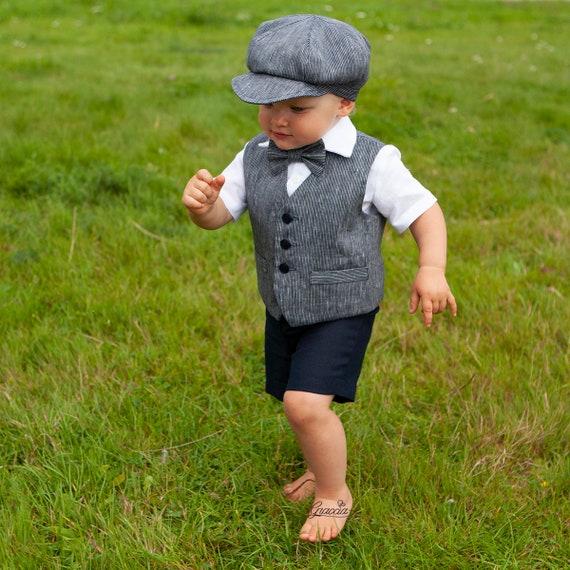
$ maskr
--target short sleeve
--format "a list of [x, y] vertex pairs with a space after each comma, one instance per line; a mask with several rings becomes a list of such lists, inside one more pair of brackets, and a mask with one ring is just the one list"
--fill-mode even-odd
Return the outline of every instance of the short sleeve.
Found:
[[363, 207], [364, 213], [371, 213], [375, 209], [389, 221], [396, 231], [402, 233], [420, 216], [437, 202], [436, 197], [415, 178], [402, 162], [400, 152], [394, 145], [385, 145], [379, 152], [370, 170]]
[[238, 220], [247, 208], [247, 203], [243, 162], [244, 149], [236, 155], [232, 162], [226, 167], [222, 173], [225, 178], [225, 182], [220, 192], [219, 198], [222, 200], [235, 221]]

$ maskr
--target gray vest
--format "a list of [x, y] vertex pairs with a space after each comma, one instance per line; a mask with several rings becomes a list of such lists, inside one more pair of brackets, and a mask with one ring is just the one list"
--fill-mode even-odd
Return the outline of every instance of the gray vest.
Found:
[[382, 236], [386, 220], [381, 215], [368, 215], [361, 212], [368, 175], [372, 164], [383, 143], [358, 131], [356, 146], [350, 159], [327, 151], [325, 170], [320, 176], [310, 175], [289, 198], [286, 188], [287, 169], [276, 175], [271, 174], [267, 157], [267, 148], [258, 145], [268, 138], [262, 134], [251, 140], [245, 149], [244, 166], [248, 208], [253, 231], [259, 292], [270, 314], [278, 319], [283, 315], [292, 326], [305, 325], [363, 314], [374, 309], [383, 298], [384, 268], [380, 250]]

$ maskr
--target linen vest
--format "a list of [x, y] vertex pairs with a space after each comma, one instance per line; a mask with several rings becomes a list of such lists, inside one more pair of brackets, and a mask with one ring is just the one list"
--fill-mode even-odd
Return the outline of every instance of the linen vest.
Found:
[[359, 315], [374, 310], [383, 298], [384, 278], [384, 267], [380, 249], [386, 218], [377, 214], [364, 214], [362, 207], [369, 171], [383, 143], [358, 131], [356, 144], [350, 159], [327, 151], [324, 171], [320, 176], [310, 175], [289, 198], [286, 188], [287, 169], [274, 176], [270, 170], [266, 147], [258, 144], [268, 140], [264, 134], [258, 135], [249, 142], [244, 151], [244, 167], [247, 204], [253, 232], [259, 292], [270, 314], [278, 320], [282, 315], [294, 327]]

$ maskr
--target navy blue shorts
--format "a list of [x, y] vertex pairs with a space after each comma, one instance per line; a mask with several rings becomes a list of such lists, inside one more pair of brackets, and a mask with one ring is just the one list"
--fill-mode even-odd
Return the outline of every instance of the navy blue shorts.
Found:
[[364, 357], [370, 338], [374, 321], [378, 308], [368, 313], [352, 317], [305, 326], [293, 327], [282, 317], [279, 321], [266, 312], [265, 344], [266, 392], [282, 401], [285, 391], [294, 390], [334, 396], [333, 400], [342, 403], [354, 401], [357, 383], [361, 370]]

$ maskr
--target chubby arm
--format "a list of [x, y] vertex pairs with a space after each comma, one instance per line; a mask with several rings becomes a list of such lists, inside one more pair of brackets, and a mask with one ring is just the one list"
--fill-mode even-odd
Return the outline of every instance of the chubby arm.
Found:
[[447, 237], [445, 220], [440, 206], [436, 203], [412, 223], [410, 230], [419, 248], [419, 268], [412, 286], [410, 301], [410, 313], [416, 312], [421, 301], [422, 310], [425, 326], [431, 326], [433, 314], [442, 313], [448, 305], [454, 317], [457, 313], [457, 304], [445, 277], [447, 249]]
[[185, 187], [182, 198], [182, 202], [187, 209], [191, 219], [195, 224], [204, 229], [214, 230], [219, 228], [233, 219], [223, 201], [219, 199], [219, 194], [221, 189], [225, 182], [224, 175], [219, 175], [214, 178], [207, 170], [201, 169], [192, 177]]

